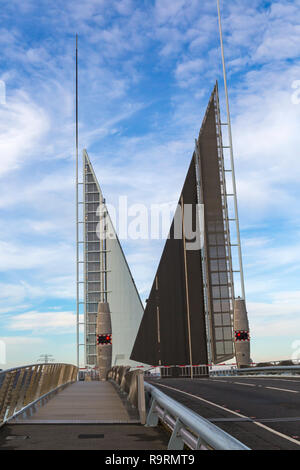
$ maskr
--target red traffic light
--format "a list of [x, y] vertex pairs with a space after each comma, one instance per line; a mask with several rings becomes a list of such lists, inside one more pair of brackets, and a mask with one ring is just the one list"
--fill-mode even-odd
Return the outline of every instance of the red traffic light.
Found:
[[111, 334], [105, 334], [103, 335], [98, 335], [97, 338], [97, 344], [100, 345], [108, 344], [112, 344], [112, 341]]
[[250, 341], [250, 335], [248, 331], [235, 331], [235, 340], [238, 341]]

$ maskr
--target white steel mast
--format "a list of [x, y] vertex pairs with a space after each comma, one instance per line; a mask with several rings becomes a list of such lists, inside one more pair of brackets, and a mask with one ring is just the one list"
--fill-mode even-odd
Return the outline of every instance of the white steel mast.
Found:
[[228, 136], [229, 140], [230, 156], [231, 170], [234, 204], [235, 215], [236, 231], [238, 251], [239, 263], [239, 267], [241, 290], [241, 296], [245, 301], [245, 291], [244, 280], [243, 267], [241, 245], [240, 232], [238, 210], [236, 184], [234, 162], [233, 147], [232, 132], [229, 102], [227, 82], [226, 66], [225, 62], [224, 51], [223, 39], [221, 17], [220, 6], [220, 2], [221, 1], [217, 0], [218, 15], [219, 25], [220, 39], [222, 58], [224, 85], [226, 101], [227, 118]]
[[79, 192], [78, 169], [78, 37], [76, 33], [76, 104], [75, 102], [76, 110], [76, 354], [77, 358], [76, 359], [77, 367], [79, 367], [79, 312]]

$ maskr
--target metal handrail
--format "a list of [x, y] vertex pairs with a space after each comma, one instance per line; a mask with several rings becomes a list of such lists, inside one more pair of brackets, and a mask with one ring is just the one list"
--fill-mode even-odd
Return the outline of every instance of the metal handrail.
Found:
[[251, 372], [271, 371], [273, 372], [286, 371], [293, 371], [300, 372], [300, 367], [299, 365], [295, 365], [293, 366], [273, 366], [257, 367], [253, 367], [249, 368], [237, 369], [238, 373]]
[[0, 378], [1, 376], [1, 375], [6, 373], [23, 369], [30, 368], [37, 366], [41, 366], [48, 365], [46, 366], [57, 365], [63, 365], [68, 366], [71, 364], [63, 363], [42, 363], [40, 362], [36, 364], [32, 364], [21, 366], [15, 367], [7, 369], [0, 370]]
[[222, 369], [218, 370], [210, 371], [210, 376], [219, 376], [217, 375], [224, 376], [222, 375], [235, 376], [245, 374], [251, 374], [253, 375], [258, 374], [261, 372], [273, 372], [271, 373], [290, 372], [288, 371], [295, 373], [300, 374], [300, 365], [288, 366], [281, 366], [276, 366], [253, 367], [238, 369]]
[[[17, 422], [19, 421], [19, 417], [24, 418], [26, 419], [28, 416], [32, 416], [33, 413], [37, 411], [38, 407], [44, 406], [52, 397], [61, 391], [69, 385], [68, 382], [67, 384], [63, 384], [48, 392], [27, 405], [21, 409], [15, 412], [11, 417], [6, 420], [6, 423], [11, 422], [9, 421]], [[0, 426], [1, 428], [1, 423]]]
[[172, 435], [168, 447], [169, 450], [182, 450], [185, 443], [193, 450], [200, 449], [227, 450], [250, 450], [248, 447], [230, 435], [188, 408], [171, 398], [149, 383], [145, 383], [145, 389], [151, 396], [152, 400], [146, 423], [147, 426], [156, 426], [159, 419], [165, 423], [172, 431]]
[[13, 417], [23, 409], [40, 398], [59, 387], [74, 382], [77, 378], [78, 368], [72, 364], [50, 363], [41, 363], [4, 370], [0, 372], [0, 426]]
[[119, 390], [127, 396], [127, 400], [131, 403], [131, 405], [137, 409], [139, 414], [141, 424], [145, 424], [146, 418], [145, 394], [144, 389], [144, 375], [142, 371], [138, 369], [136, 370], [130, 370], [130, 366], [115, 366], [107, 372], [107, 379], [112, 381], [118, 386]]

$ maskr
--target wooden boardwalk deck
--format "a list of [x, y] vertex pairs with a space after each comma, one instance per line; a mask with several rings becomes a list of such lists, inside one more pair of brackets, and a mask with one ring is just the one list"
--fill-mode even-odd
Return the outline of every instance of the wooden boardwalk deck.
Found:
[[26, 424], [69, 424], [84, 423], [88, 424], [105, 423], [130, 423], [137, 422], [137, 417], [134, 419], [130, 417], [126, 407], [115, 389], [110, 382], [92, 381], [91, 382], [79, 381], [69, 386], [59, 393], [46, 404], [38, 409], [32, 416], [24, 418], [20, 417], [15, 423]]
[[163, 450], [167, 448], [169, 438], [167, 433], [160, 427], [146, 427], [140, 424], [137, 411], [128, 406], [125, 399], [120, 397], [115, 387], [109, 382], [85, 381], [72, 384], [50, 399], [44, 406], [38, 407], [36, 412], [30, 416], [22, 417], [22, 415], [8, 423], [0, 429], [0, 450], [101, 450], [105, 451], [112, 450]]

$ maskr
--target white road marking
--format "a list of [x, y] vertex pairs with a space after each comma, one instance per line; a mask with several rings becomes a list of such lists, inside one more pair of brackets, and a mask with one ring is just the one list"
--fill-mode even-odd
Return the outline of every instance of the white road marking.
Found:
[[[254, 386], [272, 389], [277, 390], [285, 391], [295, 393], [299, 393], [299, 391], [295, 391], [284, 389], [282, 389], [274, 387], [270, 387], [258, 384], [252, 384], [239, 382], [235, 382], [231, 380], [226, 380], [228, 381], [222, 380], [217, 379], [215, 380], [211, 380], [214, 382], [220, 382], [243, 385]], [[300, 384], [300, 379], [299, 381], [295, 380], [280, 379], [276, 379], [279, 380], [282, 382], [291, 382]], [[250, 377], [239, 377], [239, 379], [248, 379], [255, 378], [248, 376]], [[270, 380], [275, 380], [272, 378], [267, 378]], [[261, 380], [264, 378], [260, 378]], [[268, 377], [263, 377], [266, 378]]]
[[[263, 381], [265, 379], [272, 381], [288, 382], [292, 382], [300, 384], [300, 379], [298, 380], [293, 380], [292, 377], [288, 378], [279, 377], [268, 375], [261, 376], [249, 375], [246, 375], [242, 376], [238, 376], [240, 380], [241, 379], [250, 379]], [[231, 376], [231, 378], [234, 378], [234, 376]]]
[[254, 387], [257, 385], [255, 384], [244, 383], [236, 382], [232, 382], [235, 384], [249, 386]]
[[300, 384], [300, 380], [283, 379], [281, 379], [271, 378], [268, 380], [273, 380], [271, 381], [276, 380], [282, 382], [291, 382]]
[[230, 382], [223, 380], [212, 380], [212, 382], [217, 382], [230, 383]]
[[275, 390], [288, 392], [293, 393], [299, 393], [298, 391], [292, 390], [284, 389], [273, 387], [266, 387], [264, 388]]
[[296, 380], [284, 379], [278, 379], [284, 382], [291, 382], [300, 384], [300, 380]]
[[[246, 416], [234, 411], [217, 404], [200, 397], [173, 387], [168, 386], [160, 384], [158, 385], [181, 393], [192, 397], [211, 405], [240, 417], [249, 419], [250, 418]], [[251, 421], [254, 422], [252, 423], [268, 431], [300, 446], [300, 442], [286, 435], [274, 430], [274, 429], [270, 428], [267, 426], [255, 421]]]

